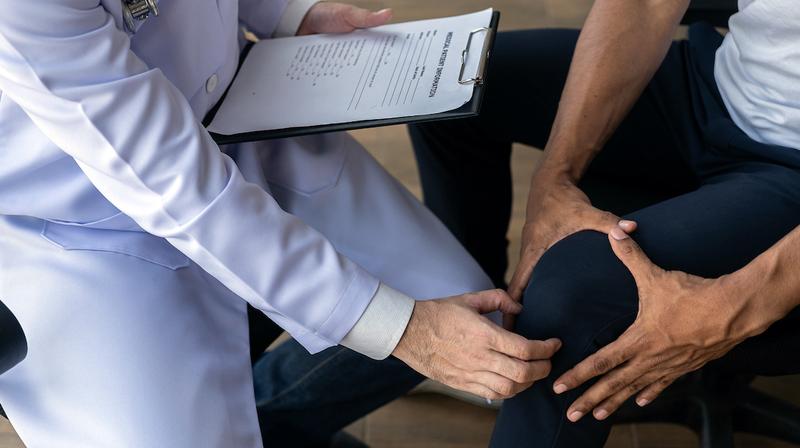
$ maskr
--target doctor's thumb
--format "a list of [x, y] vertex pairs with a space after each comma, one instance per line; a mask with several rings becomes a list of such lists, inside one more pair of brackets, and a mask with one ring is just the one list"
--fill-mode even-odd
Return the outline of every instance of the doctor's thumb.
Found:
[[386, 24], [391, 20], [393, 14], [392, 10], [388, 8], [375, 12], [370, 11], [362, 8], [352, 7], [347, 14], [346, 20], [353, 28], [369, 28]]
[[492, 312], [499, 311], [505, 314], [519, 314], [522, 310], [522, 305], [511, 299], [505, 291], [499, 289], [483, 291], [467, 295], [470, 299], [470, 305], [481, 314], [487, 314]]

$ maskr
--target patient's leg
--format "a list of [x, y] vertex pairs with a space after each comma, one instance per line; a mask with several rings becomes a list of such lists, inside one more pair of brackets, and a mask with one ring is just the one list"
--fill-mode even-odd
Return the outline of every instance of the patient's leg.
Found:
[[[602, 446], [609, 431], [609, 424], [597, 422], [590, 416], [572, 424], [564, 417], [567, 407], [587, 386], [558, 397], [552, 391], [552, 382], [568, 369], [617, 337], [634, 320], [638, 307], [637, 291], [631, 275], [612, 253], [606, 235], [594, 232], [580, 232], [556, 244], [543, 257], [535, 269], [524, 299], [524, 310], [517, 322], [517, 332], [532, 339], [562, 338], [563, 346], [553, 359], [553, 370], [549, 378], [507, 402], [499, 416], [492, 443], [493, 447], [583, 447]], [[640, 226], [634, 237], [654, 262], [666, 269], [679, 270], [710, 278], [735, 271], [767, 249], [800, 223], [800, 173], [784, 167], [759, 163], [743, 163], [724, 169], [725, 173], [711, 178], [698, 190], [641, 210], [630, 215]], [[725, 358], [738, 357], [737, 353], [745, 349], [763, 355], [775, 352], [773, 333], [783, 327], [777, 323], [769, 332], [745, 342]], [[764, 372], [785, 372], [800, 369], [797, 361], [771, 357], [758, 358]], [[778, 369], [775, 363], [788, 363], [788, 369]], [[740, 368], [735, 362], [733, 370]]]
[[[503, 286], [508, 265], [506, 236], [511, 215], [512, 191], [510, 162], [512, 143], [521, 143], [542, 149], [547, 141], [567, 75], [579, 30], [548, 30], [536, 29], [500, 33], [497, 37], [490, 64], [485, 102], [480, 115], [469, 119], [423, 123], [409, 127], [419, 167], [426, 205], [434, 212], [476, 259], [498, 287]], [[626, 186], [634, 184], [661, 199], [689, 191], [697, 186], [696, 180], [687, 167], [684, 154], [692, 148], [705, 144], [696, 134], [686, 74], [686, 43], [674, 43], [670, 49], [663, 64], [631, 111], [590, 167], [585, 181], [592, 183], [597, 175], [613, 175], [615, 181]], [[605, 203], [596, 201], [590, 188], [589, 194], [596, 206], [607, 207]], [[628, 203], [643, 203], [630, 196], [635, 190], [629, 189]]]
[[495, 429], [492, 446], [500, 447], [541, 446], [585, 447], [602, 446], [610, 427], [587, 417], [577, 424], [569, 423], [564, 417], [567, 408], [583, 389], [557, 396], [552, 393], [553, 381], [577, 363], [604, 345], [612, 341], [634, 320], [637, 309], [636, 287], [632, 278], [610, 249], [606, 235], [595, 232], [581, 232], [558, 243], [540, 260], [524, 299], [524, 311], [517, 321], [516, 331], [531, 339], [545, 339], [556, 336], [562, 339], [563, 346], [553, 359], [553, 370], [548, 378], [504, 404]]

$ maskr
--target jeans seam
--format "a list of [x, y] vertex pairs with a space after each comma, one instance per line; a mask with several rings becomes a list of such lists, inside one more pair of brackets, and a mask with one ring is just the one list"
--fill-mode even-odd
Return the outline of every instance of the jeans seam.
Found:
[[310, 378], [316, 372], [328, 364], [342, 353], [343, 353], [345, 349], [339, 346], [339, 351], [327, 359], [317, 365], [299, 379], [292, 383], [284, 390], [268, 400], [257, 403], [257, 406], [264, 406], [274, 402], [279, 399], [285, 396], [299, 387], [304, 382]]
[[[632, 312], [612, 320], [606, 324], [593, 334], [589, 339], [582, 350], [582, 353], [586, 353], [597, 336], [621, 320], [630, 318], [630, 316], [638, 314], [638, 312]], [[566, 418], [565, 418], [564, 414], [568, 406], [563, 406], [560, 410], [560, 415], [558, 427], [551, 444], [551, 448], [555, 448], [561, 432], [564, 426]]]

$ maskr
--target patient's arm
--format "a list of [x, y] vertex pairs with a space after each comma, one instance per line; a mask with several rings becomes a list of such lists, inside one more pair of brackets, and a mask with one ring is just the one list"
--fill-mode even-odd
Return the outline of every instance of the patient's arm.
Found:
[[[595, 209], [576, 185], [593, 158], [601, 149], [627, 114], [665, 57], [676, 28], [688, 6], [689, 0], [596, 0], [580, 36], [542, 163], [532, 179], [520, 262], [509, 287], [511, 298], [519, 299], [528, 282], [534, 266], [545, 251], [559, 240], [577, 231], [589, 229], [608, 233], [619, 221], [615, 215]], [[633, 226], [624, 229], [634, 230]]]
[[664, 59], [675, 31], [688, 6], [689, 0], [597, 0], [591, 10], [578, 40], [571, 66], [545, 153], [545, 159], [548, 169], [564, 174], [574, 181], [581, 177], [592, 159], [614, 132], [640, 95]]
[[784, 317], [800, 303], [800, 226], [746, 266], [732, 274], [715, 279], [706, 279], [675, 271], [664, 271], [651, 262], [632, 239], [620, 229], [613, 230], [610, 239], [614, 251], [635, 277], [639, 295], [639, 313], [633, 325], [614, 342], [583, 361], [555, 381], [555, 392], [561, 393], [579, 386], [592, 378], [602, 375], [601, 379], [573, 403], [567, 412], [568, 419], [575, 421], [592, 411], [597, 419], [605, 419], [631, 396], [638, 393], [637, 402], [641, 407], [655, 399], [667, 386], [685, 373], [698, 369], [707, 363], [724, 355], [742, 341], [765, 331], [770, 325]]

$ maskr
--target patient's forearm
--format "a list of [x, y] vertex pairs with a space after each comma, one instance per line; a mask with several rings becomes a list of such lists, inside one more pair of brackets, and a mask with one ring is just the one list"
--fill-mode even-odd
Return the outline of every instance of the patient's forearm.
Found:
[[567, 175], [573, 180], [580, 178], [594, 156], [602, 147], [628, 112], [662, 62], [681, 18], [688, 6], [689, 0], [596, 0], [579, 38], [557, 114], [546, 149], [543, 166], [557, 173]]
[[762, 254], [745, 267], [725, 278], [729, 294], [744, 295], [747, 304], [750, 326], [765, 328], [785, 316], [800, 304], [800, 255], [800, 225], [768, 250]]

